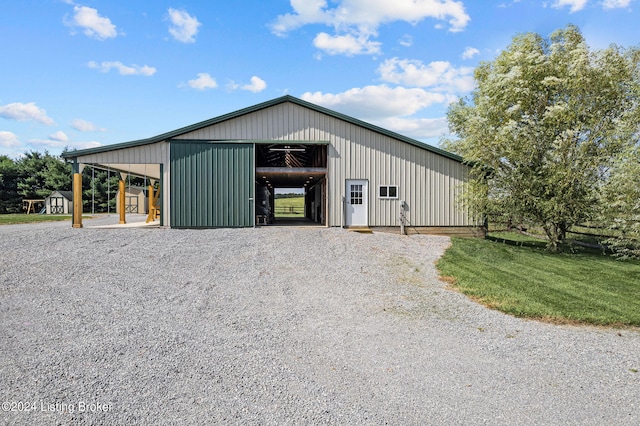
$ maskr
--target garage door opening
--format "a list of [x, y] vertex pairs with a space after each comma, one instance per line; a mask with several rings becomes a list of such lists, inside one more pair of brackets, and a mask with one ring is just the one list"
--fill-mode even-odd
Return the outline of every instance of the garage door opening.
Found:
[[271, 143], [256, 145], [256, 225], [327, 225], [326, 218], [326, 181], [327, 145], [318, 143], [310, 144]]

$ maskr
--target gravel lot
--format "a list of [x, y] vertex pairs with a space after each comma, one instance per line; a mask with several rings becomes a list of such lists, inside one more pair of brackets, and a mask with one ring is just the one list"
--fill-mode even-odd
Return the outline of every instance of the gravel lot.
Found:
[[[187, 230], [155, 229], [72, 229], [68, 223], [0, 226], [0, 374], [1, 424], [484, 424], [640, 424], [640, 331], [558, 326], [513, 318], [474, 304], [439, 281], [433, 264], [450, 243], [447, 237], [352, 233], [341, 229], [267, 227], [252, 229]], [[85, 220], [85, 226], [102, 223], [98, 220]]]

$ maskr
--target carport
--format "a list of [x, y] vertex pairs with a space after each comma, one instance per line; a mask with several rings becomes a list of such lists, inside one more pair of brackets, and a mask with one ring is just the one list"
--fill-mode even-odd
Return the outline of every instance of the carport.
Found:
[[[73, 227], [82, 228], [82, 178], [81, 173], [86, 166], [111, 172], [119, 175], [120, 205], [125, 205], [125, 182], [128, 177], [137, 177], [146, 178], [148, 185], [149, 212], [148, 221], [159, 220], [161, 225], [164, 225], [165, 218], [163, 213], [167, 211], [167, 197], [163, 196], [163, 190], [166, 186], [167, 175], [164, 168], [168, 158], [169, 145], [165, 143], [145, 143], [141, 141], [137, 143], [126, 143], [91, 149], [65, 152], [62, 157], [73, 163], [73, 182], [74, 204]], [[125, 209], [120, 209], [120, 224], [126, 224]]]

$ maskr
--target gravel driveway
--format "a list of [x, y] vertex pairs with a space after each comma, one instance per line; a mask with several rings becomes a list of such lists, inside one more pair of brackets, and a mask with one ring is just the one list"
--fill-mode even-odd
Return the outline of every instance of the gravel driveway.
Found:
[[267, 227], [252, 229], [187, 230], [155, 229], [72, 229], [69, 223], [0, 226], [0, 424], [342, 424], [640, 424], [640, 331], [552, 325], [512, 318], [473, 303], [438, 280], [434, 262], [450, 244], [447, 237], [352, 233], [341, 229]]

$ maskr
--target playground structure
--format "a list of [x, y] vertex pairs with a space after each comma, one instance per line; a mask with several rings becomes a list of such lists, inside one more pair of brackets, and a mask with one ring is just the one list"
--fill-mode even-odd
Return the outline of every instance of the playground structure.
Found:
[[45, 200], [43, 199], [23, 199], [22, 206], [22, 210], [26, 211], [26, 214], [30, 214], [32, 211], [35, 215], [35, 213], [39, 212], [44, 208]]

